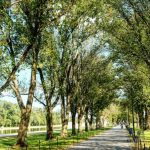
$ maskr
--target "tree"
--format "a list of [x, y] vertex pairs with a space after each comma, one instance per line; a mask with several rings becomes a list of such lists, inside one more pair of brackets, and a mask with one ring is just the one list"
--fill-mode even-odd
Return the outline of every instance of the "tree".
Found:
[[[8, 70], [8, 76], [10, 76], [6, 82], [9, 81], [10, 85], [14, 91], [15, 94], [17, 98], [18, 103], [21, 113], [21, 117], [18, 134], [16, 146], [22, 147], [26, 146], [25, 139], [27, 132], [28, 127], [31, 114], [33, 100], [34, 92], [36, 85], [36, 76], [38, 61], [38, 54], [39, 54], [41, 38], [42, 32], [45, 26], [45, 22], [46, 20], [44, 19], [47, 6], [47, 1], [38, 1], [34, 0], [36, 1], [24, 1], [24, 3], [17, 3], [17, 6], [16, 4], [14, 9], [11, 4], [9, 8], [8, 16], [14, 24], [11, 24], [11, 25], [7, 31], [7, 26], [4, 26], [4, 29], [7, 34], [5, 48], [2, 49], [6, 52], [8, 51], [9, 56], [7, 64], [10, 64], [11, 61], [11, 67], [16, 69], [11, 69], [14, 71], [10, 72], [10, 74]], [[17, 63], [18, 56], [18, 52], [22, 50], [24, 46], [28, 46], [25, 52], [27, 56], [27, 50], [28, 48], [28, 51], [32, 48], [30, 55], [29, 61], [31, 65], [31, 77], [27, 101], [26, 105], [24, 105], [19, 88], [16, 71], [17, 71], [19, 66], [20, 66], [20, 60], [24, 62], [26, 58], [23, 54], [18, 62]], [[15, 14], [17, 15], [16, 20], [13, 18]], [[19, 11], [20, 14], [17, 14], [16, 13], [16, 10]], [[11, 31], [11, 28], [15, 30]], [[23, 37], [23, 42], [21, 42]]]
[[101, 24], [101, 28], [108, 36], [108, 42], [113, 51], [115, 51], [118, 53], [123, 54], [128, 57], [132, 57], [134, 60], [138, 61], [139, 59], [143, 62], [149, 67], [149, 47], [148, 49], [149, 38], [148, 33], [149, 35], [149, 30], [148, 23], [150, 19], [148, 13], [149, 15], [149, 6], [149, 2], [146, 0], [147, 1], [142, 1], [138, 0], [136, 1], [126, 0], [128, 1], [122, 0], [118, 0], [111, 2], [113, 1], [106, 0], [104, 4], [105, 8], [103, 10], [103, 24]]

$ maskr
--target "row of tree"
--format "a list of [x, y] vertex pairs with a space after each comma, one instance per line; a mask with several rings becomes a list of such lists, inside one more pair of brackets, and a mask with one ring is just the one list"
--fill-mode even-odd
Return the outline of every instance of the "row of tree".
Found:
[[[144, 130], [150, 129], [150, 70], [150, 51], [149, 47], [150, 41], [150, 35], [149, 37], [150, 30], [149, 26], [150, 20], [150, 10], [149, 6], [150, 2], [147, 0], [139, 1], [141, 0], [120, 0], [108, 1], [110, 0], [106, 1], [105, 0], [107, 9], [104, 10], [104, 17], [106, 17], [103, 28], [107, 35], [107, 39], [109, 42], [110, 49], [112, 53], [112, 58], [114, 61], [117, 69], [119, 79], [121, 84], [120, 89], [122, 89], [124, 94], [123, 100], [121, 101], [121, 105], [125, 108], [128, 113], [127, 119], [130, 120], [130, 112], [132, 115], [132, 122], [134, 131], [135, 133], [135, 127], [134, 123], [136, 122], [138, 127]], [[109, 14], [109, 16], [105, 16]]]
[[[149, 0], [113, 0], [115, 1], [105, 0], [101, 1], [97, 0], [69, 0], [62, 1], [40, 0], [8, 1], [1, 0], [0, 13], [1, 18], [0, 23], [0, 33], [1, 37], [0, 50], [1, 51], [0, 62], [1, 83], [0, 91], [1, 93], [6, 89], [11, 91], [16, 96], [19, 108], [21, 113], [21, 117], [16, 145], [21, 146], [26, 146], [25, 139], [30, 120], [33, 101], [34, 98], [44, 106], [46, 113], [47, 135], [46, 139], [53, 138], [53, 133], [52, 110], [59, 102], [61, 105], [61, 120], [62, 128], [61, 135], [66, 137], [69, 117], [70, 112], [72, 119], [72, 134], [76, 134], [75, 125], [76, 114], [78, 114], [78, 132], [82, 131], [81, 125], [84, 116], [85, 119], [85, 130], [92, 129], [92, 125], [94, 118], [96, 121], [96, 127], [100, 128], [100, 112], [105, 108], [119, 96], [123, 96], [127, 99], [128, 109], [133, 113], [133, 128], [134, 126], [134, 113], [138, 113], [140, 126], [146, 127], [150, 116], [149, 111], [149, 68], [150, 64], [149, 35], [149, 23], [150, 19], [149, 12]], [[31, 74], [28, 84], [23, 84], [19, 77], [19, 73], [23, 70], [28, 70]], [[23, 94], [28, 96], [25, 104], [23, 100]]]
[[[1, 93], [6, 88], [11, 91], [16, 97], [21, 114], [17, 140], [16, 145], [21, 147], [26, 146], [25, 139], [30, 121], [33, 101], [34, 98], [44, 106], [46, 113], [46, 120], [47, 130], [46, 139], [49, 139], [53, 137], [53, 115], [52, 110], [60, 101], [61, 107], [61, 120], [62, 128], [61, 135], [66, 137], [69, 118], [69, 113], [71, 113], [72, 121], [72, 134], [76, 134], [75, 125], [76, 115], [78, 112], [78, 131], [81, 132], [82, 130], [81, 124], [84, 116], [85, 118], [85, 126], [87, 131], [89, 127], [92, 129], [93, 120], [97, 117], [97, 128], [99, 128], [99, 110], [102, 110], [109, 105], [112, 100], [116, 97], [115, 88], [115, 75], [113, 70], [113, 66], [110, 60], [100, 54], [100, 51], [105, 48], [99, 39], [102, 37], [102, 33], [98, 31], [95, 16], [98, 13], [95, 7], [99, 2], [94, 0], [90, 1], [77, 0], [79, 1], [56, 1], [54, 2], [50, 0], [26, 0], [22, 2], [20, 1], [1, 1], [1, 10], [0, 14], [2, 19], [0, 20], [1, 38], [1, 71]], [[30, 81], [26, 84], [22, 82], [19, 76], [20, 72], [25, 69], [31, 73]], [[28, 96], [25, 104], [23, 100], [24, 95]]]

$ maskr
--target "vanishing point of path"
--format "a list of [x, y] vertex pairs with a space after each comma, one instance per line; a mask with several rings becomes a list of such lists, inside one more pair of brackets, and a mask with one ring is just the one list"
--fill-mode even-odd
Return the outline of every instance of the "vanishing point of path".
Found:
[[90, 138], [86, 141], [84, 141], [78, 144], [73, 146], [72, 148], [68, 149], [69, 150], [129, 150], [133, 149], [131, 147], [131, 143], [128, 141], [130, 141], [126, 129], [120, 129], [120, 126], [119, 126], [112, 128], [112, 129], [105, 132], [99, 135], [93, 136], [95, 137]]

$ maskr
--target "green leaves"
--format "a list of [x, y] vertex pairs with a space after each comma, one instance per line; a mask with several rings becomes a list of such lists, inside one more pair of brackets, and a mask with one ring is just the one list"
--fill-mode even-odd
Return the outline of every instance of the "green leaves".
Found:
[[149, 11], [145, 4], [140, 1], [136, 1], [132, 2], [130, 0], [126, 1], [120, 1], [118, 4], [118, 0], [115, 1], [117, 2], [111, 3], [112, 2], [108, 1], [105, 2], [109, 5], [107, 6], [106, 4], [106, 8], [108, 7], [109, 10], [110, 6], [114, 13], [111, 17], [107, 17], [107, 19], [104, 19], [106, 25], [103, 29], [107, 32], [109, 37], [111, 36], [111, 46], [113, 45], [117, 51], [120, 51], [123, 55], [127, 56], [131, 56], [136, 59], [134, 60], [140, 59], [140, 61], [144, 62], [149, 66], [148, 60], [150, 56], [149, 56], [148, 41], [150, 41], [149, 38], [148, 34], [149, 30], [147, 24], [148, 23], [150, 19], [149, 14], [147, 17], [147, 14]]

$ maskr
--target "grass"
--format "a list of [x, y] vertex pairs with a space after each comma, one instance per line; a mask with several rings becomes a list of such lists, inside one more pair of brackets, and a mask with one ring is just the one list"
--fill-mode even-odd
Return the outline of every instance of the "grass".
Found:
[[[76, 143], [80, 142], [80, 141], [88, 139], [88, 138], [97, 134], [99, 134], [109, 129], [111, 128], [103, 128], [99, 130], [93, 130], [88, 132], [84, 132], [76, 135], [77, 136], [72, 136], [71, 133], [70, 129], [66, 138], [63, 138], [58, 135], [61, 133], [57, 132], [54, 132], [54, 137], [53, 139], [49, 141], [45, 141], [45, 134], [41, 133], [41, 134], [28, 135], [27, 141], [28, 145], [28, 150], [39, 150], [37, 149], [44, 150], [50, 150], [55, 149], [64, 150], [69, 147]], [[9, 137], [5, 138], [0, 138], [0, 150], [7, 150], [7, 149], [12, 147], [16, 141], [16, 137]]]
[[[150, 147], [150, 130], [145, 130], [143, 133], [143, 130], [139, 128], [135, 128], [135, 135], [138, 136], [138, 132], [140, 131], [141, 132], [140, 136], [141, 144], [142, 142], [142, 146], [143, 148], [145, 143], [145, 147], [148, 148]], [[137, 146], [137, 143], [134, 144]]]
[[144, 133], [142, 137], [141, 136], [141, 140], [145, 143], [145, 146], [149, 148], [150, 146], [150, 130], [146, 130], [145, 132], [144, 130]]

